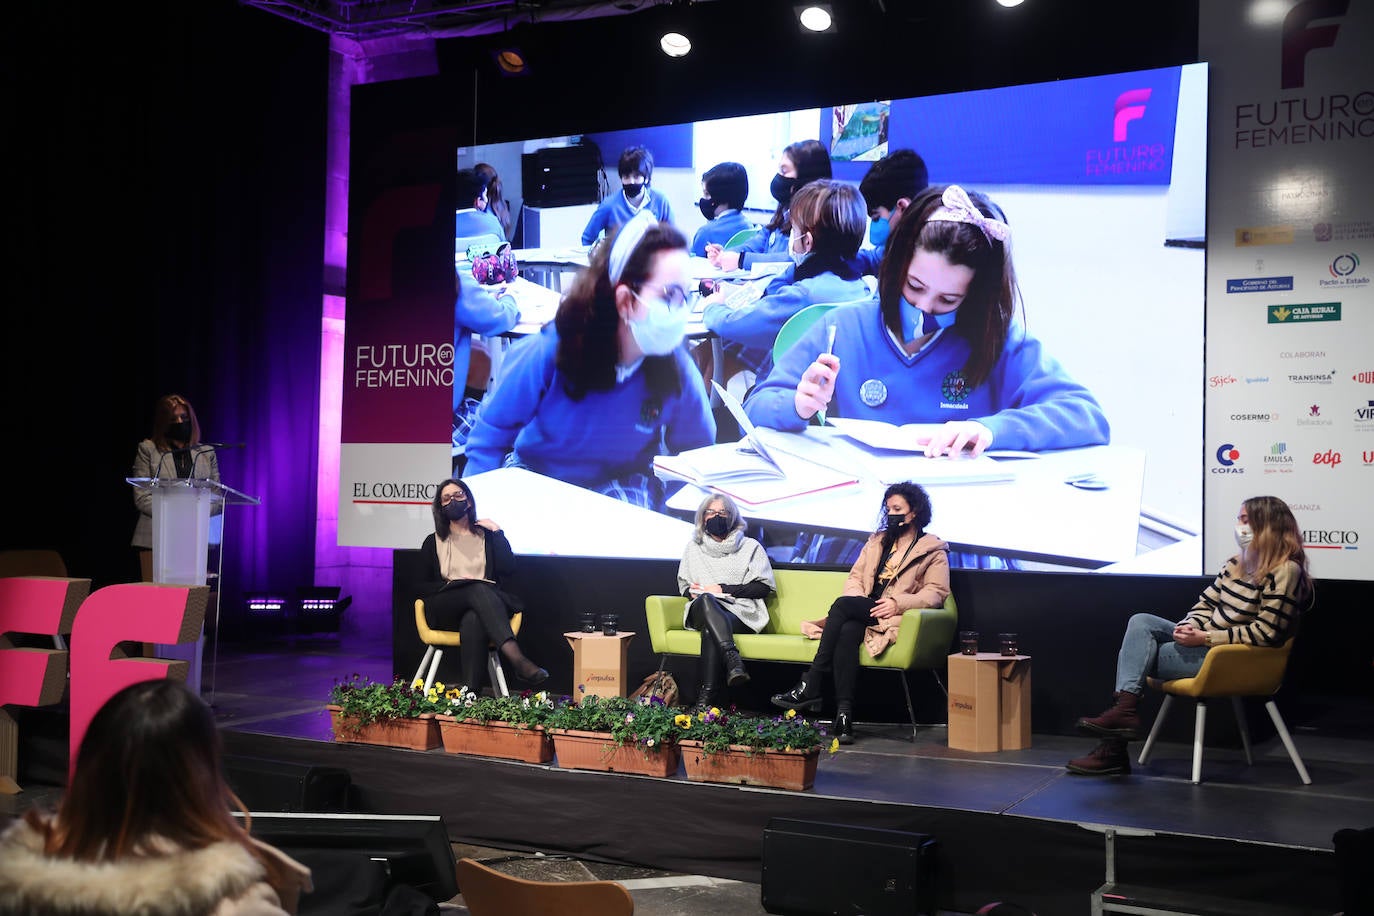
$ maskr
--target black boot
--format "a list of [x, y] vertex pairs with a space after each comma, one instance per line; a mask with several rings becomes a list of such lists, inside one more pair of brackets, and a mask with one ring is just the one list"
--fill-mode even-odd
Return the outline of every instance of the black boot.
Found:
[[1102, 737], [1134, 740], [1140, 738], [1140, 722], [1138, 712], [1139, 695], [1128, 691], [1120, 691], [1115, 694], [1114, 704], [1098, 716], [1080, 718], [1075, 725], [1079, 731]]
[[792, 689], [780, 694], [775, 695], [770, 699], [773, 705], [783, 709], [795, 709], [799, 711], [819, 711], [822, 704], [820, 678], [813, 672], [809, 670]]
[[500, 648], [502, 656], [513, 666], [515, 677], [528, 686], [537, 686], [549, 679], [548, 671], [534, 662], [524, 655], [515, 639], [511, 638], [505, 641]]
[[718, 706], [718, 698], [720, 687], [714, 684], [702, 683], [698, 689], [696, 702], [689, 710], [689, 714], [693, 716], [708, 712], [714, 706]]
[[1070, 761], [1065, 765], [1069, 772], [1079, 775], [1129, 775], [1131, 771], [1129, 756], [1127, 752], [1127, 742], [1120, 738], [1105, 738], [1088, 754]]
[[841, 745], [849, 745], [854, 743], [854, 738], [852, 713], [848, 711], [838, 711], [833, 724], [832, 732]]
[[733, 633], [722, 612], [716, 612], [708, 608], [703, 615], [705, 624], [708, 632], [703, 634], [703, 651], [707, 639], [714, 641], [719, 648], [725, 669], [725, 681], [728, 686], [735, 687], [748, 683], [750, 679], [733, 639]]

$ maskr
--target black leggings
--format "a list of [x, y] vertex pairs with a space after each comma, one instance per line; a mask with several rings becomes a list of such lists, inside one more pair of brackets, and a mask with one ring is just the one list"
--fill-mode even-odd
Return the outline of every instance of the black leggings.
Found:
[[827, 615], [817, 652], [811, 667], [812, 674], [832, 671], [837, 704], [847, 707], [852, 704], [859, 665], [859, 650], [865, 630], [877, 622], [870, 614], [877, 601], [866, 596], [841, 596], [833, 602]]
[[425, 598], [426, 618], [431, 628], [458, 631], [461, 635], [460, 655], [463, 681], [474, 693], [480, 690], [484, 684], [487, 652], [489, 644], [498, 648], [515, 636], [509, 624], [510, 610], [496, 589], [485, 582], [473, 581], [458, 585], [453, 585]]

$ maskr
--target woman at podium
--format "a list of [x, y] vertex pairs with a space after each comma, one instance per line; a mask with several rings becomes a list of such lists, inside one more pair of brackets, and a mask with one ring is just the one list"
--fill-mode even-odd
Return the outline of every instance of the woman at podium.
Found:
[[[150, 437], [139, 443], [133, 464], [131, 478], [199, 478], [220, 482], [216, 449], [201, 443], [201, 431], [193, 406], [186, 398], [178, 394], [167, 394], [156, 402]], [[132, 492], [139, 514], [131, 542], [139, 556], [143, 581], [152, 581], [153, 511], [151, 489], [136, 487]]]

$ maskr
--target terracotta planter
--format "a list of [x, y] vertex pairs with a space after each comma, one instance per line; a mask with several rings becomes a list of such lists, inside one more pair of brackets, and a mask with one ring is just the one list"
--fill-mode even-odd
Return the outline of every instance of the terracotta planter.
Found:
[[433, 714], [425, 714], [417, 718], [402, 718], [381, 720], [359, 726], [355, 717], [345, 717], [338, 705], [328, 705], [335, 742], [360, 743], [421, 750], [430, 750], [440, 746], [441, 740], [437, 722]]
[[732, 746], [725, 752], [708, 754], [703, 751], [701, 742], [687, 740], [680, 742], [686, 775], [689, 780], [771, 787], [799, 791], [810, 789], [814, 783], [820, 749], [802, 751], [756, 750], [740, 746]]
[[551, 739], [542, 726], [516, 726], [502, 722], [483, 723], [469, 720], [459, 721], [448, 715], [437, 715], [437, 719], [445, 752], [509, 759], [532, 763], [550, 763], [554, 756], [554, 747]]
[[651, 750], [615, 743], [607, 733], [555, 729], [552, 733], [558, 767], [667, 777], [676, 774], [680, 753], [676, 745], [661, 745]]

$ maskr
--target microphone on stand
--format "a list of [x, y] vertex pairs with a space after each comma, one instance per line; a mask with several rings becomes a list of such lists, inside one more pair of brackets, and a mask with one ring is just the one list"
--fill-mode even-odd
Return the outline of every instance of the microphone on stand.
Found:
[[221, 450], [244, 448], [246, 444], [241, 442], [237, 443], [230, 443], [203, 441], [185, 450], [192, 452], [193, 457], [190, 476], [194, 478], [196, 462], [203, 454], [197, 450], [204, 448], [216, 451]]

